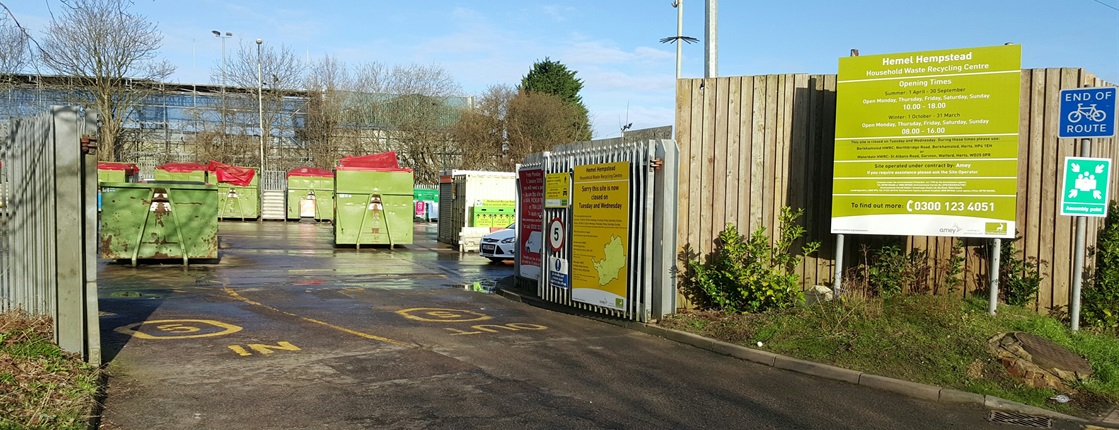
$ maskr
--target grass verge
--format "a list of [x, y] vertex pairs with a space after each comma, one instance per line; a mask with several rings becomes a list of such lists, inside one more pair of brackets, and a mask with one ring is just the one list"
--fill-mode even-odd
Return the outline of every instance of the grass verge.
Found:
[[63, 351], [52, 342], [53, 322], [47, 317], [34, 317], [18, 312], [0, 313], [0, 429], [30, 428], [35, 429], [84, 429], [89, 427], [91, 410], [100, 387], [98, 369], [83, 362], [80, 357]]
[[[1119, 340], [1114, 333], [1071, 332], [1059, 321], [1019, 307], [1001, 305], [997, 316], [986, 314], [986, 302], [939, 296], [912, 295], [883, 299], [846, 298], [817, 305], [756, 314], [732, 314], [710, 311], [686, 311], [660, 321], [661, 326], [789, 356], [879, 375], [999, 397], [1072, 415], [1093, 418], [1119, 404]], [[988, 350], [987, 343], [994, 335], [1011, 331], [1029, 332], [1049, 339], [1088, 359], [1094, 370], [1093, 378], [1085, 382], [1074, 384], [1069, 392], [1027, 387], [1011, 376]], [[1073, 401], [1063, 404], [1049, 400], [1058, 394], [1068, 394]]]

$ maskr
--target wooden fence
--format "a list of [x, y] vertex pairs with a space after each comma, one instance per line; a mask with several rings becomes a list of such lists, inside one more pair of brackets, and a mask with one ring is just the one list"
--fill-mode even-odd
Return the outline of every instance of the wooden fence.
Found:
[[[713, 248], [713, 241], [728, 223], [734, 223], [744, 235], [762, 226], [772, 233], [783, 205], [805, 210], [801, 222], [808, 230], [806, 239], [822, 243], [819, 252], [807, 257], [798, 269], [804, 288], [833, 283], [835, 244], [830, 225], [836, 98], [836, 75], [791, 74], [678, 80], [677, 85], [676, 137], [681, 155], [678, 242], [682, 253], [687, 248], [704, 255]], [[1057, 138], [1060, 89], [1111, 85], [1078, 68], [1022, 70], [1017, 217], [1019, 240], [1013, 243], [1020, 256], [1037, 259], [1041, 264], [1042, 283], [1036, 304], [1038, 311], [1068, 305], [1072, 273], [1074, 218], [1057, 215], [1064, 157], [1079, 155], [1080, 140]], [[944, 293], [947, 263], [956, 238], [922, 236], [895, 237], [847, 235], [844, 264], [849, 268], [865, 261], [864, 249], [894, 242], [911, 251], [926, 251], [931, 270], [925, 282], [936, 292]], [[965, 239], [963, 251], [965, 257], [960, 294], [968, 294], [982, 288], [987, 275], [987, 239]], [[1116, 139], [1094, 139], [1091, 156], [1117, 159]], [[1089, 218], [1086, 244], [1093, 246], [1103, 219]], [[1113, 173], [1111, 198], [1115, 199], [1118, 180]], [[1089, 252], [1086, 263], [1091, 266], [1095, 257]]]

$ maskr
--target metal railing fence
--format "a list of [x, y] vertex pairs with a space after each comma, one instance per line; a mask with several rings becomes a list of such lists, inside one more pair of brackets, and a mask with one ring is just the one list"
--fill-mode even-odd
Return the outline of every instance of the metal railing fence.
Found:
[[[624, 229], [627, 236], [625, 262], [626, 291], [620, 307], [608, 307], [573, 298], [575, 269], [573, 257], [587, 258], [575, 255], [574, 237], [589, 234], [573, 230], [586, 227], [574, 222], [575, 208], [582, 202], [573, 182], [569, 207], [543, 208], [544, 237], [550, 235], [548, 224], [557, 218], [565, 227], [566, 237], [557, 251], [544, 240], [541, 250], [539, 279], [535, 280], [538, 295], [545, 300], [625, 319], [645, 322], [675, 312], [675, 266], [676, 194], [678, 154], [673, 140], [654, 140], [624, 143], [614, 140], [583, 142], [557, 146], [554, 151], [529, 155], [517, 172], [541, 168], [544, 174], [571, 174], [580, 166], [625, 162], [628, 167], [628, 210], [625, 228], [608, 227], [600, 232], [616, 233]], [[522, 271], [524, 251], [518, 247], [515, 272], [519, 275], [533, 271]], [[567, 263], [568, 271], [566, 275], [549, 267], [556, 258]], [[524, 185], [518, 186], [518, 208], [526, 195]], [[518, 228], [518, 245], [522, 244], [521, 233], [526, 228]], [[522, 211], [518, 210], [518, 224], [522, 222]], [[562, 281], [553, 282], [553, 277], [561, 277]]]
[[50, 112], [36, 117], [11, 120], [0, 139], [0, 312], [22, 310], [34, 315], [47, 315], [53, 318], [55, 340], [64, 350], [79, 353], [90, 363], [100, 364], [100, 347], [96, 279], [96, 252], [97, 212], [96, 203], [97, 169], [96, 154], [88, 154], [83, 150], [82, 137], [97, 135], [96, 119], [72, 107], [53, 107]]

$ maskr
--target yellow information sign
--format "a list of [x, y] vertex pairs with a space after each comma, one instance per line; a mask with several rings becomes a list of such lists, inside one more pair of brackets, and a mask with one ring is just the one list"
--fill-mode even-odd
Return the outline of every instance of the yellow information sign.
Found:
[[629, 161], [579, 166], [574, 167], [573, 196], [571, 274], [572, 300], [622, 311], [627, 305], [629, 216], [630, 166]]
[[570, 174], [566, 172], [561, 173], [552, 173], [546, 175], [545, 199], [545, 208], [567, 208], [570, 203]]
[[1015, 228], [1020, 103], [1021, 45], [998, 46], [840, 58], [837, 88], [833, 191], [831, 233], [1014, 238]]

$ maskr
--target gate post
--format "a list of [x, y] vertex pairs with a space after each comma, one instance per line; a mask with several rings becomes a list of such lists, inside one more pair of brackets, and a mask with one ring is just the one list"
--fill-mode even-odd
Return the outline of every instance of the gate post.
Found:
[[[52, 107], [54, 164], [53, 169], [54, 196], [39, 196], [39, 198], [54, 198], [54, 214], [46, 214], [55, 218], [54, 244], [56, 259], [57, 308], [55, 318], [56, 340], [63, 350], [78, 353], [89, 363], [100, 363], [99, 333], [96, 290], [94, 253], [90, 252], [96, 242], [89, 237], [96, 233], [95, 192], [90, 200], [91, 191], [96, 184], [96, 161], [87, 160], [80, 143], [83, 131], [97, 130], [89, 119], [81, 115], [76, 107]], [[92, 220], [87, 216], [94, 211]], [[87, 168], [92, 163], [93, 169]]]
[[653, 233], [656, 238], [654, 242], [652, 313], [652, 318], [660, 319], [675, 312], [676, 306], [676, 274], [677, 226], [679, 167], [679, 150], [674, 140], [656, 140], [656, 158], [660, 160], [660, 166], [656, 168], [654, 179], [654, 208]]

